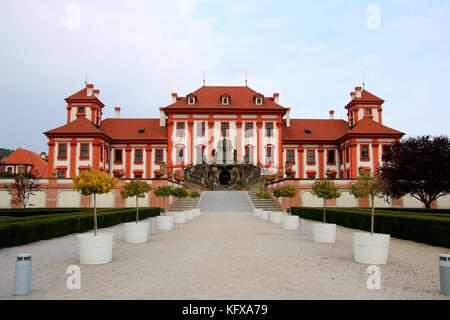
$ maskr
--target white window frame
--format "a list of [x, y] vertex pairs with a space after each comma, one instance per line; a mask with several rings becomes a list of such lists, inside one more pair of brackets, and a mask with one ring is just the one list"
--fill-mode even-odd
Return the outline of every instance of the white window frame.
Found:
[[222, 105], [229, 105], [229, 98], [227, 97], [222, 97]]

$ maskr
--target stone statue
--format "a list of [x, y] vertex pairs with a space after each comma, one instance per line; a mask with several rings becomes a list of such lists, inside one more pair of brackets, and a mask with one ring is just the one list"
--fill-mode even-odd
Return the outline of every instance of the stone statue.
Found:
[[289, 161], [288, 160], [285, 164], [285, 172], [287, 176], [291, 176], [292, 174], [292, 163]]
[[278, 171], [278, 179], [282, 179], [284, 175], [283, 171], [284, 170], [280, 169]]
[[233, 158], [235, 164], [237, 161], [237, 151], [235, 148], [233, 152]]
[[173, 179], [173, 170], [169, 169], [167, 171], [167, 178], [169, 179]]
[[54, 168], [51, 172], [51, 173], [54, 179], [57, 175], [58, 173], [58, 172], [56, 168]]
[[160, 177], [164, 177], [166, 174], [166, 166], [165, 162], [162, 162], [160, 165]]

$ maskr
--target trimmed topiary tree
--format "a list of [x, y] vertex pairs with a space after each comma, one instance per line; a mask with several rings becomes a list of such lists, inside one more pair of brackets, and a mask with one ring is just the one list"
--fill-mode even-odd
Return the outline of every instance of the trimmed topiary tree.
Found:
[[136, 223], [138, 223], [139, 219], [139, 208], [138, 199], [140, 198], [144, 198], [146, 193], [147, 193], [152, 190], [151, 189], [151, 185], [143, 181], [139, 180], [131, 180], [130, 182], [126, 183], [120, 193], [122, 198], [125, 199], [131, 197], [135, 197], [136, 199]]
[[80, 173], [79, 176], [74, 177], [72, 187], [72, 189], [80, 192], [81, 194], [86, 196], [93, 195], [94, 205], [94, 236], [98, 235], [97, 234], [97, 225], [96, 202], [96, 194], [104, 194], [110, 192], [117, 184], [117, 178], [110, 177], [108, 173], [104, 173], [97, 171], [85, 170]]
[[[170, 186], [160, 186], [154, 191], [154, 195], [158, 197], [162, 197], [164, 199], [164, 203], [163, 205], [164, 207], [166, 197], [169, 197], [171, 194], [171, 190], [172, 190]], [[165, 211], [163, 210], [161, 210], [164, 214], [165, 216]]]
[[315, 181], [313, 185], [312, 186], [313, 191], [312, 192], [313, 196], [323, 199], [323, 222], [326, 223], [326, 200], [329, 200], [339, 198], [342, 194], [338, 191], [338, 187], [334, 185], [335, 184], [327, 179], [323, 179], [319, 180], [315, 179]]

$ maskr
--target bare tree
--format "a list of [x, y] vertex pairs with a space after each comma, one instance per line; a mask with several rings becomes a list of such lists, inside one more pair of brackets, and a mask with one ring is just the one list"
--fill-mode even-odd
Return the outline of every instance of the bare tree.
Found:
[[30, 173], [26, 173], [20, 175], [16, 177], [13, 183], [5, 185], [8, 193], [12, 195], [11, 204], [20, 205], [25, 209], [27, 205], [31, 196], [35, 194], [40, 188], [40, 184], [38, 183], [39, 179], [34, 174]]

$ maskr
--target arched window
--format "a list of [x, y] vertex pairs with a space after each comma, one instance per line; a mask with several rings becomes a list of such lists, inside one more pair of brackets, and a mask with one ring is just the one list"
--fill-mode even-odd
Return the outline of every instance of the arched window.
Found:
[[245, 147], [244, 162], [247, 164], [252, 164], [254, 161], [254, 146], [252, 145], [246, 145]]
[[176, 145], [176, 163], [183, 163], [184, 161], [184, 145]]

